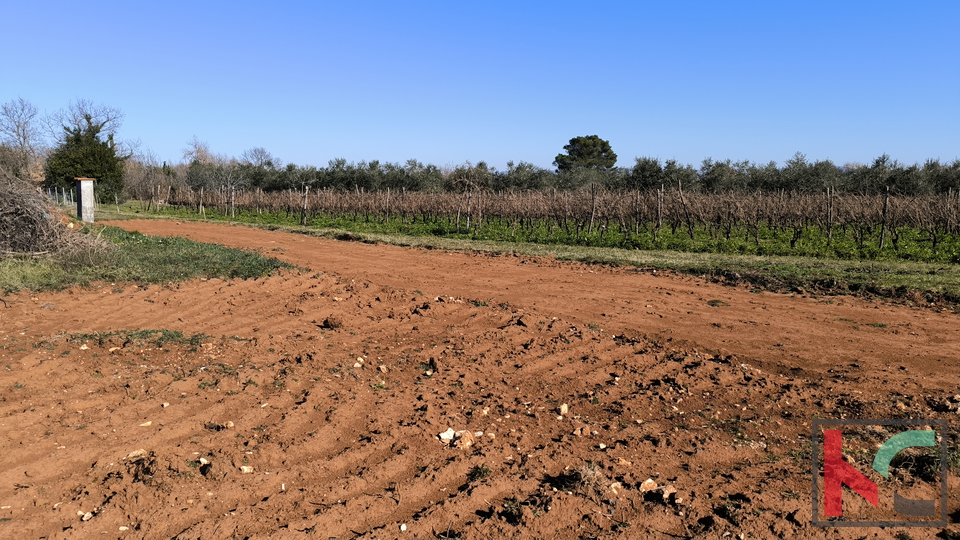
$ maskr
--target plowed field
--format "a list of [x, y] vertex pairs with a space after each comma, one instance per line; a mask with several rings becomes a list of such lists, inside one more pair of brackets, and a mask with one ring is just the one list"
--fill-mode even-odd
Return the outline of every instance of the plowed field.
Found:
[[[256, 250], [309, 270], [244, 281], [202, 280], [144, 287], [108, 283], [56, 293], [7, 295], [0, 318], [0, 538], [404, 538], [850, 538], [945, 538], [960, 528], [822, 528], [811, 526], [811, 431], [814, 418], [946, 418], [955, 433], [960, 419], [960, 319], [955, 312], [836, 297], [813, 298], [752, 291], [666, 273], [515, 256], [417, 249], [330, 240], [221, 224], [145, 220], [114, 223], [128, 229]], [[924, 475], [925, 455], [917, 454], [888, 480], [902, 495], [934, 499], [936, 479]], [[891, 520], [892, 494], [884, 485], [878, 511], [850, 490], [843, 495], [845, 518]], [[846, 459], [865, 472], [886, 432], [843, 441]], [[960, 478], [948, 474], [949, 521], [960, 522]]]

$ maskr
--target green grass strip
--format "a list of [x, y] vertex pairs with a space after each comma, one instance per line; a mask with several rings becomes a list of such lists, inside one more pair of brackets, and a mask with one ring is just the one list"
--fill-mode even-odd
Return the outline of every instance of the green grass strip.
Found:
[[148, 236], [114, 227], [95, 226], [89, 231], [114, 244], [116, 248], [103, 255], [83, 260], [72, 260], [17, 258], [0, 259], [0, 289], [6, 293], [23, 289], [36, 290], [59, 290], [77, 285], [87, 285], [93, 282], [129, 282], [145, 284], [178, 282], [200, 277], [232, 279], [244, 279], [268, 276], [280, 268], [294, 268], [292, 265], [254, 253], [212, 244], [204, 244], [181, 238], [165, 238]]

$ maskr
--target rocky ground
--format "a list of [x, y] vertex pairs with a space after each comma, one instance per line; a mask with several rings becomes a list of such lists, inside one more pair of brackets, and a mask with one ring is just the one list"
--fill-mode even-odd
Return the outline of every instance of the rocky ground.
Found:
[[[948, 418], [948, 435], [957, 435], [960, 403], [960, 318], [950, 310], [832, 297], [772, 294], [656, 272], [511, 256], [445, 252], [329, 240], [235, 226], [158, 220], [117, 222], [125, 228], [258, 250], [307, 269], [257, 280], [225, 282], [218, 279], [144, 287], [114, 282], [57, 293], [8, 295], [0, 316], [0, 536], [30, 538], [420, 538], [959, 538], [960, 528], [823, 528], [811, 526], [811, 433], [815, 419]], [[891, 519], [892, 490], [920, 499], [937, 496], [936, 462], [926, 452], [906, 451], [888, 480], [869, 472], [881, 486], [881, 508], [876, 510], [851, 491], [843, 495], [847, 519]], [[871, 426], [845, 428], [844, 456], [861, 471], [868, 471], [876, 449], [893, 431]], [[948, 477], [949, 521], [960, 522], [960, 480], [954, 470]]]

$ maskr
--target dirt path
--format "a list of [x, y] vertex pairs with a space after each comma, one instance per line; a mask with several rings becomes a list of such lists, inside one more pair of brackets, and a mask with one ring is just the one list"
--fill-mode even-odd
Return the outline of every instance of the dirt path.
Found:
[[[58, 293], [9, 295], [0, 317], [0, 537], [49, 538], [624, 538], [862, 538], [868, 529], [811, 526], [810, 430], [814, 418], [948, 418], [954, 431], [960, 418], [960, 321], [956, 314], [850, 299], [755, 293], [691, 278], [543, 259], [448, 252], [329, 240], [229, 225], [145, 220], [114, 223], [127, 229], [261, 251], [310, 270], [245, 281], [205, 280], [165, 286], [110, 284]], [[922, 499], [937, 491], [918, 453], [891, 480], [902, 495]], [[877, 429], [845, 434], [845, 455], [863, 472], [887, 431]], [[890, 519], [891, 486], [871, 472], [883, 492], [879, 511], [852, 493], [844, 496], [844, 515]], [[951, 522], [960, 521], [960, 478], [950, 473], [948, 507]], [[936, 528], [906, 530], [912, 538], [944, 538]], [[893, 538], [900, 529], [869, 529], [870, 538]], [[437, 437], [449, 428], [459, 433], [451, 445]]]
[[[938, 380], [948, 366], [960, 366], [960, 315], [843, 297], [809, 298], [799, 295], [774, 294], [712, 284], [692, 277], [660, 276], [650, 272], [514, 256], [494, 256], [336, 241], [235, 226], [162, 220], [119, 221], [115, 225], [153, 235], [177, 236], [234, 247], [260, 250], [277, 258], [307, 268], [399, 289], [420, 290], [428, 297], [448, 295], [510, 305], [598, 327], [611, 334], [629, 333], [690, 342], [695, 346], [734, 355], [768, 368], [813, 370], [820, 373], [857, 362], [897, 369], [904, 365], [912, 375]], [[955, 388], [960, 381], [959, 377], [941, 381]]]

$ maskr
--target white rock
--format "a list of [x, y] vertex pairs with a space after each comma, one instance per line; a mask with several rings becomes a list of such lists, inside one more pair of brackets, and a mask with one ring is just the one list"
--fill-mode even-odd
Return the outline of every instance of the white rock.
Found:
[[254, 472], [254, 468], [251, 466], [240, 466], [240, 468], [241, 472], [245, 474], [249, 474]]

